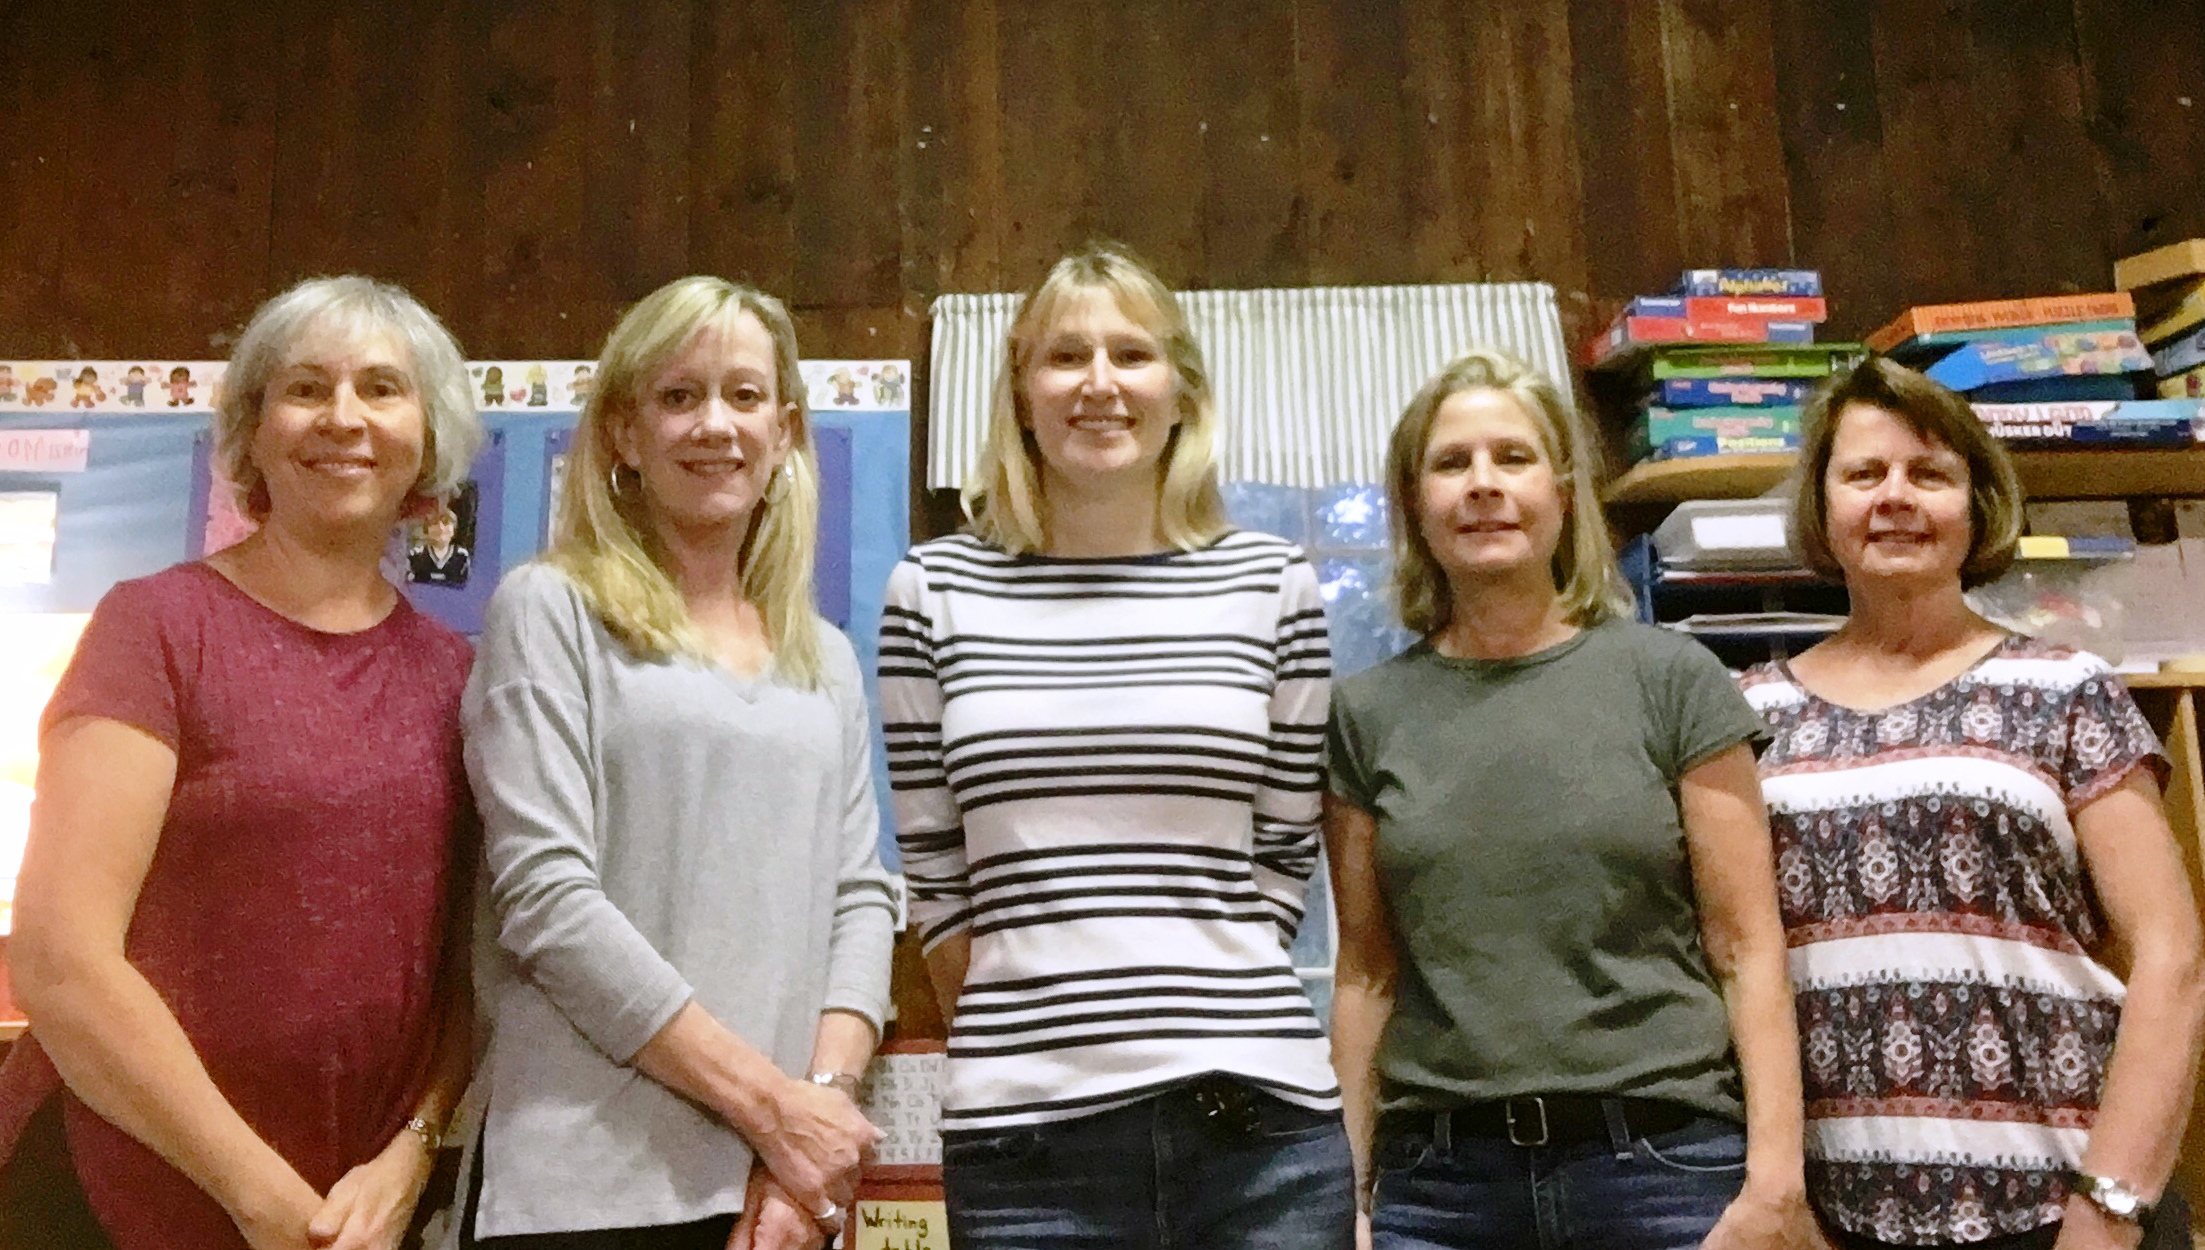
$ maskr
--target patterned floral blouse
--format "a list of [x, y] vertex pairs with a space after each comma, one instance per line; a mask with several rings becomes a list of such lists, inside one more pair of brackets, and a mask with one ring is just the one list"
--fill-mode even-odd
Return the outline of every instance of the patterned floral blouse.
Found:
[[2118, 677], [2099, 658], [2013, 636], [1942, 688], [1876, 712], [1839, 707], [1808, 692], [1781, 662], [1754, 667], [1741, 684], [1774, 733], [1760, 765], [1772, 823], [1804, 1061], [1809, 1192], [1827, 1220], [1852, 1233], [1904, 1244], [1962, 1243], [2027, 1231], [2058, 1220], [2092, 1123], [2126, 991], [2094, 954], [2103, 936], [2070, 818], [2143, 765], [2164, 779], [2167, 759]]

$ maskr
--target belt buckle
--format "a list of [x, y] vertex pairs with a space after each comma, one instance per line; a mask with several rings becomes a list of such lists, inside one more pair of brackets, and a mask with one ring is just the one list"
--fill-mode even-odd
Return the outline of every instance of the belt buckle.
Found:
[[1225, 1141], [1244, 1141], [1254, 1137], [1261, 1127], [1261, 1112], [1257, 1105], [1254, 1091], [1238, 1082], [1212, 1077], [1195, 1086], [1194, 1100], [1201, 1113], [1204, 1126], [1215, 1138]]
[[[1526, 1148], [1544, 1146], [1549, 1140], [1549, 1126], [1543, 1098], [1539, 1096], [1524, 1096], [1508, 1099], [1503, 1106], [1510, 1144]], [[1536, 1136], [1527, 1139], [1519, 1125], [1518, 1103], [1528, 1103], [1537, 1113]]]

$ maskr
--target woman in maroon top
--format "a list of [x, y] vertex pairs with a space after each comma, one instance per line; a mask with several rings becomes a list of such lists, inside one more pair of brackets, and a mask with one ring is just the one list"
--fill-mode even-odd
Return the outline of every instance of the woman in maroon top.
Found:
[[[378, 567], [396, 524], [458, 486], [481, 440], [458, 347], [432, 316], [403, 291], [358, 277], [308, 281], [262, 306], [240, 340], [216, 427], [218, 458], [258, 531], [210, 558], [119, 585], [101, 602], [45, 714], [29, 849], [19, 878], [10, 966], [33, 1029], [0, 1071], [0, 1152], [10, 1153], [17, 1198], [40, 1145], [65, 1159], [100, 1230], [120, 1249], [396, 1247], [426, 1181], [438, 1133], [464, 1080], [470, 1040], [452, 888], [473, 856], [456, 712], [470, 656], [463, 639], [409, 607]], [[18, 1200], [14, 1236], [38, 1244], [98, 1244], [99, 1230], [26, 1227]]]

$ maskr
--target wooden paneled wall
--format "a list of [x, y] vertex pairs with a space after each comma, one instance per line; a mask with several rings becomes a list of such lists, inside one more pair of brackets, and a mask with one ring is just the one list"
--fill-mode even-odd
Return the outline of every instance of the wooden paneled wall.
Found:
[[0, 351], [18, 357], [218, 356], [253, 304], [299, 275], [357, 269], [404, 282], [441, 312], [478, 357], [589, 356], [621, 306], [668, 278], [699, 269], [751, 278], [799, 308], [810, 355], [917, 354], [931, 296], [1027, 285], [1066, 245], [1097, 234], [1128, 240], [1183, 286], [1241, 286], [1532, 278], [1553, 282], [1579, 325], [1619, 297], [1663, 287], [1683, 265], [1801, 263], [1827, 272], [1835, 333], [1860, 332], [1908, 303], [2105, 287], [2116, 255], [2205, 231], [2205, 0], [813, 0], [285, 0], [281, 2], [54, 0], [0, 6]]

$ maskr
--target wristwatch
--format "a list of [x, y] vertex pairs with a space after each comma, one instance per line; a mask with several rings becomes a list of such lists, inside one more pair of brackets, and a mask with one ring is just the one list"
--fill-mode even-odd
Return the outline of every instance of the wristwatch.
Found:
[[2111, 1178], [2078, 1171], [2075, 1176], [2078, 1192], [2106, 1215], [2131, 1224], [2142, 1224], [2153, 1217], [2157, 1206], [2121, 1182]]
[[815, 1071], [807, 1075], [807, 1081], [816, 1085], [827, 1086], [839, 1090], [854, 1101], [858, 1100], [860, 1085], [860, 1078], [854, 1074], [836, 1071]]
[[445, 1132], [421, 1116], [413, 1116], [402, 1126], [405, 1131], [412, 1132], [421, 1138], [429, 1152], [433, 1155], [442, 1149], [445, 1143]]

